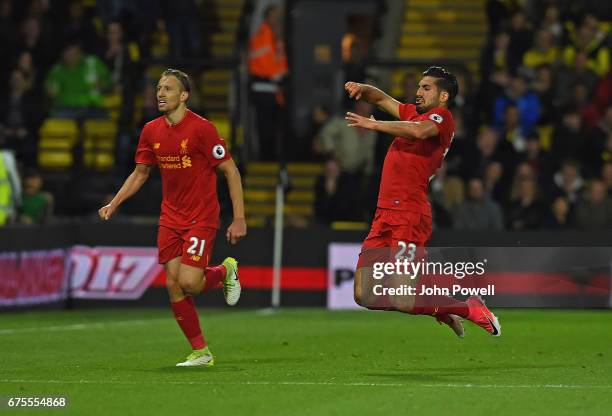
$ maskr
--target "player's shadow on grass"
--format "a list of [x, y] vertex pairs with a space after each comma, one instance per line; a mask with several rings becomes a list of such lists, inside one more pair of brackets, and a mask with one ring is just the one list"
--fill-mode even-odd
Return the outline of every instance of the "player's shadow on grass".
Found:
[[388, 372], [370, 373], [364, 373], [363, 375], [369, 377], [403, 379], [417, 381], [422, 381], [445, 380], [449, 377], [470, 375], [480, 372], [490, 372], [491, 370], [508, 372], [530, 370], [538, 370], [550, 368], [567, 368], [572, 366], [554, 364], [556, 365], [518, 364], [514, 365], [510, 364], [505, 364], [502, 366], [480, 366], [476, 365], [463, 367], [424, 368], [393, 369]]
[[304, 357], [279, 357], [277, 358], [273, 357], [267, 358], [255, 358], [235, 359], [231, 359], [223, 362], [229, 364], [250, 364], [254, 365], [263, 364], [269, 364], [292, 363], [303, 363], [308, 359]]
[[392, 379], [397, 382], [400, 379], [405, 381], [424, 382], [448, 382], [448, 378], [457, 375], [455, 374], [439, 374], [437, 375], [425, 372], [415, 372], [403, 371], [400, 373], [366, 373], [362, 375], [369, 377]]
[[183, 367], [169, 366], [143, 370], [142, 371], [146, 372], [150, 372], [168, 374], [176, 374], [188, 372], [202, 372], [221, 373], [238, 372], [242, 372], [246, 369], [236, 366], [221, 364], [217, 364], [212, 367], [201, 368], [203, 367]]

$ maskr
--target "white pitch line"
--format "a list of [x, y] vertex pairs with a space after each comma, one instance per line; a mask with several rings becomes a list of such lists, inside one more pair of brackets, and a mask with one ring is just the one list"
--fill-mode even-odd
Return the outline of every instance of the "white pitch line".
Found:
[[157, 318], [159, 319], [137, 320], [130, 320], [111, 322], [95, 322], [51, 326], [35, 327], [15, 328], [5, 329], [0, 329], [0, 335], [8, 335], [17, 333], [40, 332], [74, 331], [96, 329], [115, 326], [129, 326], [166, 321], [170, 322], [170, 318]]
[[506, 389], [530, 389], [534, 388], [553, 389], [612, 389], [612, 385], [576, 385], [554, 384], [528, 385], [519, 385], [465, 384], [455, 383], [441, 384], [415, 384], [364, 382], [318, 382], [296, 381], [180, 381], [143, 381], [115, 380], [43, 380], [21, 379], [0, 379], [0, 383], [4, 383], [17, 384], [21, 383], [44, 384], [95, 384], [110, 385], [117, 384], [124, 385], [145, 384], [188, 385], [230, 385], [255, 386], [264, 385], [287, 386], [336, 386], [359, 387], [400, 387], [423, 388], [463, 388]]
[[[0, 335], [8, 335], [18, 333], [45, 332], [73, 331], [97, 329], [115, 326], [129, 326], [142, 325], [150, 323], [165, 322], [174, 322], [170, 316], [167, 318], [159, 318], [134, 320], [112, 321], [82, 323], [61, 325], [36, 327], [14, 328], [0, 329]], [[210, 320], [225, 319], [253, 313], [252, 309], [243, 311], [233, 312], [224, 314], [222, 313], [216, 313], [210, 316], [206, 314], [200, 314], [201, 319]], [[260, 310], [255, 312], [260, 314]]]

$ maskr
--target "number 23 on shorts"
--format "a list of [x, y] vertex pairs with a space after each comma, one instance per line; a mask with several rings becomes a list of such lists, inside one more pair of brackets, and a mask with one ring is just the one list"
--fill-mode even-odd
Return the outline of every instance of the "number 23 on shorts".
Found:
[[416, 244], [412, 243], [413, 242], [408, 243], [400, 240], [398, 243], [398, 251], [395, 256], [395, 258], [401, 260], [405, 259], [408, 261], [412, 261], [414, 260], [417, 248]]

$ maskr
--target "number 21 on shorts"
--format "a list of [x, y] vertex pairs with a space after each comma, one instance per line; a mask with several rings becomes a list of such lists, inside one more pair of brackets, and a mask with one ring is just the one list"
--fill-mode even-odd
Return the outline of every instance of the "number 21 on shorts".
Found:
[[203, 256], [205, 245], [205, 240], [203, 239], [199, 239], [196, 237], [190, 237], [189, 241], [190, 239], [191, 244], [187, 250], [187, 253], [192, 255]]

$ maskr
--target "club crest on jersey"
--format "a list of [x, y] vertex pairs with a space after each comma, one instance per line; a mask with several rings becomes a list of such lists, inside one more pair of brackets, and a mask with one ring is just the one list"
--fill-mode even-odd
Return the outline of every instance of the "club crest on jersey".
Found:
[[434, 113], [433, 113], [429, 115], [429, 119], [439, 124], [443, 121], [443, 117], [438, 114]]
[[159, 149], [160, 147], [160, 143], [154, 143], [154, 149]]
[[180, 153], [182, 154], [186, 154], [188, 153], [188, 149], [187, 147], [188, 143], [188, 139], [185, 139], [181, 141], [181, 148]]
[[219, 144], [218, 144], [213, 147], [212, 154], [215, 159], [222, 159], [225, 155], [225, 150], [223, 146]]
[[439, 124], [444, 120], [440, 114], [439, 114], [434, 113], [429, 115], [429, 119], [432, 121], [434, 121]]

